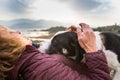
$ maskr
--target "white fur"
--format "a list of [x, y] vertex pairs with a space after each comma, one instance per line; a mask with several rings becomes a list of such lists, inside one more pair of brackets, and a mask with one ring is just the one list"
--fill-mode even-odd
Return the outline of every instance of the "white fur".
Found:
[[40, 52], [45, 53], [46, 53], [46, 51], [49, 47], [51, 45], [51, 41], [54, 37], [55, 36], [59, 34], [67, 32], [68, 31], [60, 31], [55, 34], [54, 35], [52, 38], [44, 42], [42, 42], [40, 43], [40, 47], [38, 49]]
[[55, 34], [52, 38], [57, 35], [60, 34], [61, 34], [69, 31], [60, 31], [56, 33]]
[[42, 53], [46, 53], [46, 51], [49, 47], [51, 43], [51, 40], [47, 40], [49, 41], [42, 42], [40, 43], [40, 47], [37, 49]]
[[[111, 69], [115, 71], [114, 75], [111, 76], [113, 76], [113, 80], [120, 80], [120, 64], [117, 59], [118, 56], [113, 52], [109, 50], [106, 50], [101, 40], [100, 33], [101, 32], [95, 32], [96, 40], [97, 49], [99, 50], [103, 50], [103, 51], [105, 54], [108, 64], [108, 65]], [[39, 49], [42, 53], [46, 53], [46, 51], [50, 45], [51, 43], [51, 41], [55, 35], [57, 35], [65, 32], [67, 31], [60, 31], [58, 32], [49, 40], [45, 42], [41, 43], [41, 45]], [[67, 51], [63, 50], [65, 53], [66, 55], [66, 52]], [[75, 58], [74, 56], [73, 60]]]
[[104, 47], [101, 40], [100, 34], [101, 33], [97, 31], [95, 32], [94, 32], [96, 37], [96, 41], [97, 49], [100, 50], [104, 49]]
[[63, 54], [66, 54], [64, 55], [68, 54], [68, 53], [67, 49], [63, 48], [62, 49]]
[[95, 32], [96, 40], [97, 49], [99, 50], [103, 50], [103, 51], [105, 54], [108, 64], [108, 65], [110, 68], [110, 70], [111, 68], [114, 72], [115, 73], [111, 72], [111, 76], [113, 79], [114, 80], [120, 80], [120, 64], [117, 58], [119, 57], [115, 54], [115, 53], [110, 50], [106, 50], [104, 46], [103, 45], [102, 40], [101, 42], [101, 38], [99, 34], [101, 33], [99, 32]]
[[113, 70], [114, 70], [114, 73], [111, 73], [111, 75], [113, 78], [113, 80], [120, 80], [120, 64], [117, 59], [118, 56], [113, 52], [109, 50], [103, 50], [106, 56], [107, 62], [108, 62], [108, 66]]

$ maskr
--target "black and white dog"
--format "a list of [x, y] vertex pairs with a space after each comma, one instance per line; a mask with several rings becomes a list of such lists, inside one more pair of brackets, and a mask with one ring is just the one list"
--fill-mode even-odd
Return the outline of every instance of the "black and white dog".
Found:
[[[41, 43], [44, 44], [40, 46], [39, 50], [44, 53], [52, 54], [54, 53], [58, 54], [62, 54], [77, 61], [78, 61], [82, 60], [83, 56], [83, 55], [85, 52], [81, 47], [78, 42], [77, 35], [77, 33], [75, 32], [62, 31], [57, 33], [50, 39], [51, 40]], [[109, 32], [95, 32], [96, 40], [96, 42], [98, 50], [103, 50], [106, 56], [108, 63], [109, 67], [113, 70], [115, 71], [114, 76], [112, 76], [113, 78], [113, 80], [120, 80], [120, 36], [117, 35]]]

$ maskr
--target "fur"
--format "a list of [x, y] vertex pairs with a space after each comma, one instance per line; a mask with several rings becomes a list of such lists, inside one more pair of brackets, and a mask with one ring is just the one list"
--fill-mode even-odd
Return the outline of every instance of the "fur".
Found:
[[[78, 42], [77, 38], [77, 34], [74, 32], [61, 31], [63, 32], [59, 32], [54, 35], [49, 41], [45, 42], [43, 42], [39, 49], [41, 52], [50, 54], [54, 54], [54, 53], [58, 54], [62, 54], [77, 61], [79, 61], [83, 59], [83, 54], [85, 53], [84, 49], [82, 49]], [[120, 37], [115, 34], [107, 32], [95, 32], [96, 39], [97, 49], [99, 50], [103, 50], [106, 56], [106, 57], [108, 64], [108, 65], [113, 72], [112, 71], [111, 77], [112, 75], [113, 80], [119, 80], [120, 78], [120, 74], [119, 76], [120, 72]]]

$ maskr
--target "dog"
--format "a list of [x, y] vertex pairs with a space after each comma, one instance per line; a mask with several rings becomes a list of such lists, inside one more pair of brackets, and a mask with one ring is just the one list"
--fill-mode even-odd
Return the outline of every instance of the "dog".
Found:
[[[65, 31], [61, 31], [57, 33], [48, 41], [44, 42], [43, 42], [39, 49], [42, 53], [55, 54], [61, 54], [65, 55], [65, 56], [77, 61], [82, 61], [84, 53], [85, 53], [84, 49], [82, 49], [78, 41], [77, 34], [76, 32]], [[111, 75], [113, 79], [114, 80], [119, 80], [120, 78], [120, 36], [117, 35], [113, 33], [109, 32], [95, 32], [96, 40], [97, 49], [99, 50], [103, 50], [103, 51], [105, 54], [108, 64], [108, 65], [112, 71], [113, 71]]]

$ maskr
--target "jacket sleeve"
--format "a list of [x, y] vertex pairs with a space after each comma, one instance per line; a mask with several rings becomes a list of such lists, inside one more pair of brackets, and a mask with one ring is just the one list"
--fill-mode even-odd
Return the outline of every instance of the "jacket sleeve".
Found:
[[[30, 63], [28, 67], [24, 70], [23, 75], [24, 79], [27, 80], [111, 80], [109, 74], [109, 72], [106, 60], [104, 55], [103, 52], [97, 52], [95, 53], [88, 54], [85, 56], [86, 60], [85, 64], [87, 67], [87, 74], [82, 74], [78, 71], [59, 61], [61, 58], [62, 61], [62, 58], [52, 57], [46, 57], [40, 58], [36, 55], [34, 59], [32, 59], [32, 63], [30, 60]], [[58, 58], [59, 60], [57, 60]]]
[[59, 56], [49, 57], [49, 56], [47, 57], [39, 58], [39, 54], [37, 57], [37, 55], [32, 59], [30, 59], [32, 60], [28, 62], [29, 65], [21, 72], [23, 73], [21, 73], [24, 79], [25, 80], [83, 80], [81, 79], [86, 80], [90, 80], [86, 77], [83, 76], [85, 75], [80, 75], [77, 71], [72, 69], [72, 68], [60, 61], [58, 61], [63, 59], [63, 57], [58, 55]]
[[90, 53], [86, 54], [85, 57], [85, 63], [87, 67], [88, 75], [91, 80], [112, 80], [110, 76], [110, 72], [109, 69], [105, 55], [103, 51], [97, 51], [99, 52]]

